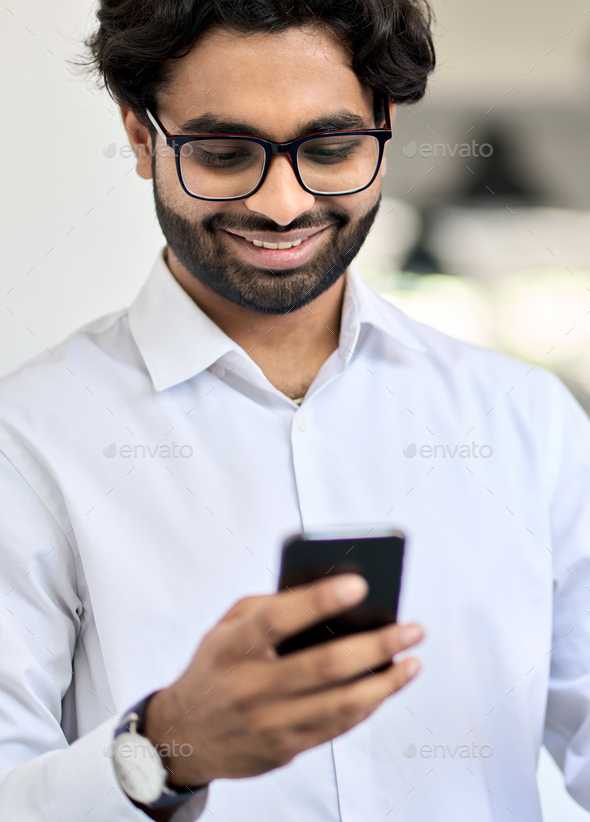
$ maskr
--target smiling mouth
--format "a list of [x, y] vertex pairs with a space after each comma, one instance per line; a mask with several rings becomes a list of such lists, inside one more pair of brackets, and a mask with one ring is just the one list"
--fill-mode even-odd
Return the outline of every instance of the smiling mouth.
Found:
[[329, 225], [311, 230], [290, 232], [291, 235], [289, 239], [282, 239], [276, 234], [259, 232], [258, 236], [253, 235], [247, 236], [238, 233], [229, 229], [224, 229], [235, 237], [243, 240], [250, 245], [269, 250], [288, 250], [297, 247], [322, 233]]

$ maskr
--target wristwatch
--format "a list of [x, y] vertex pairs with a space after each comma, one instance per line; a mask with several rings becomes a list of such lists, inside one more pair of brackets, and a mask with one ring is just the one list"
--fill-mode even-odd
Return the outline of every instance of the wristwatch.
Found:
[[113, 761], [116, 774], [122, 789], [131, 800], [152, 809], [159, 809], [183, 804], [191, 798], [199, 788], [172, 788], [167, 784], [168, 774], [157, 749], [148, 738], [143, 735], [145, 713], [150, 699], [157, 692], [153, 692], [139, 702], [128, 711], [115, 731]]

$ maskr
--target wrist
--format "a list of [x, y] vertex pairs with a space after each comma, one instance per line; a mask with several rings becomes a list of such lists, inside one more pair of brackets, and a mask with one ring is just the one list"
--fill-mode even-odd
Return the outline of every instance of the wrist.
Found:
[[170, 731], [175, 725], [174, 711], [171, 702], [172, 702], [168, 687], [155, 693], [151, 698], [148, 704], [145, 712], [143, 728], [143, 733], [159, 751], [166, 744], [170, 744], [167, 740]]
[[164, 766], [168, 773], [168, 783], [172, 788], [189, 787], [194, 791], [206, 786], [212, 779], [198, 759], [192, 744], [183, 733], [183, 720], [186, 712], [179, 707], [172, 688], [166, 688], [154, 694], [146, 709], [143, 733], [156, 748]]
[[115, 731], [113, 763], [116, 775], [123, 790], [135, 805], [143, 809], [144, 806], [155, 812], [177, 808], [190, 800], [195, 791], [188, 787], [174, 787], [169, 784], [169, 771], [166, 767], [158, 749], [145, 733], [145, 717], [150, 701], [156, 694], [150, 694], [127, 711], [123, 716]]

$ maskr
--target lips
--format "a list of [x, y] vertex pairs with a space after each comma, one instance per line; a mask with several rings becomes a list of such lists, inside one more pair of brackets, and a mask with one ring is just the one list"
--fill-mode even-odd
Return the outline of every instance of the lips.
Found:
[[327, 226], [323, 227], [291, 232], [287, 234], [267, 233], [263, 232], [255, 233], [245, 233], [225, 229], [236, 237], [240, 237], [256, 247], [263, 247], [269, 249], [287, 249], [298, 246], [303, 241], [324, 230]]
[[321, 228], [282, 234], [264, 234], [264, 233], [245, 235], [225, 229], [235, 248], [246, 262], [257, 264], [262, 267], [273, 270], [288, 269], [296, 267], [306, 263], [311, 257], [320, 243], [322, 243], [324, 236], [331, 225]]

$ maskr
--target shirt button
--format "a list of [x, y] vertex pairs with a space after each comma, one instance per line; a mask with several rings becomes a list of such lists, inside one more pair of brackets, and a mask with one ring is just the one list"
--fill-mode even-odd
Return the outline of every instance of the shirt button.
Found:
[[303, 414], [299, 413], [297, 416], [297, 426], [301, 432], [305, 432], [308, 428], [308, 423], [307, 419]]

